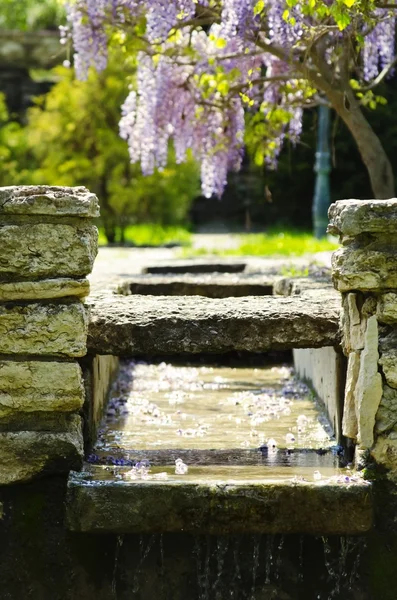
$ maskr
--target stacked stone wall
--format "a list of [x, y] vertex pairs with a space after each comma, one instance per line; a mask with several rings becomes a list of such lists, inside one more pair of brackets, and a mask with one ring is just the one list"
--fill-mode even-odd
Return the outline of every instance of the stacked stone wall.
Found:
[[397, 199], [385, 200], [346, 200], [337, 202], [330, 207], [329, 215], [330, 219], [329, 231], [340, 236], [342, 247], [333, 254], [333, 277], [335, 288], [342, 293], [342, 343], [344, 352], [348, 358], [348, 363], [342, 428], [345, 436], [354, 440], [358, 447], [357, 457], [368, 451], [378, 463], [387, 468], [392, 479], [397, 479], [397, 236]]
[[0, 485], [29, 480], [35, 475], [50, 472], [63, 472], [80, 466], [83, 455], [83, 427], [81, 414], [85, 396], [82, 371], [78, 359], [86, 354], [88, 311], [83, 302], [89, 291], [87, 276], [91, 271], [97, 251], [97, 230], [91, 220], [99, 215], [98, 199], [85, 188], [36, 186], [0, 188]]

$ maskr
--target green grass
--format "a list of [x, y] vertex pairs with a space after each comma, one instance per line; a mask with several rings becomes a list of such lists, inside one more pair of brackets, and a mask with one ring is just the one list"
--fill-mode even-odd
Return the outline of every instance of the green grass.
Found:
[[283, 232], [277, 231], [266, 233], [245, 234], [238, 236], [239, 242], [235, 248], [225, 249], [198, 248], [197, 250], [187, 249], [183, 250], [184, 257], [202, 256], [210, 254], [229, 256], [245, 256], [249, 255], [254, 256], [301, 256], [307, 254], [313, 254], [325, 251], [332, 251], [338, 248], [339, 244], [333, 239], [329, 238], [317, 239], [308, 233], [292, 231]]
[[[126, 244], [136, 246], [162, 246], [166, 244], [180, 244], [184, 246], [190, 245], [191, 241], [191, 233], [185, 228], [177, 226], [164, 226], [153, 224], [128, 225], [125, 230], [125, 238]], [[107, 245], [107, 241], [103, 228], [99, 228], [99, 245]]]

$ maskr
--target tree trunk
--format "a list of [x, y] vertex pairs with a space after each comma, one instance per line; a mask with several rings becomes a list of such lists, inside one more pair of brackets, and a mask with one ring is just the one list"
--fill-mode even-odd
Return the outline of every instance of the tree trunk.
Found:
[[352, 91], [349, 86], [343, 94], [338, 91], [330, 98], [334, 108], [345, 123], [354, 137], [363, 161], [368, 171], [374, 196], [377, 199], [385, 199], [394, 197], [395, 191], [395, 185], [392, 167], [379, 138], [374, 131], [364, 115]]

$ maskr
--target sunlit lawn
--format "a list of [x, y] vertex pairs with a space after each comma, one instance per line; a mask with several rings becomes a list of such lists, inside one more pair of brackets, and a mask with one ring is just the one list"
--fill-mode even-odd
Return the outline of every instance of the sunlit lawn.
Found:
[[[191, 234], [186, 228], [175, 226], [164, 226], [153, 224], [139, 224], [127, 226], [125, 230], [125, 240], [126, 244], [140, 247], [151, 246], [162, 246], [170, 244], [179, 244], [185, 246], [190, 245], [191, 241]], [[99, 245], [107, 245], [107, 240], [103, 228], [99, 228]], [[120, 237], [118, 237], [117, 242], [120, 242]]]
[[182, 251], [184, 257], [193, 256], [201, 256], [210, 254], [230, 256], [299, 256], [306, 254], [313, 254], [326, 251], [333, 251], [340, 246], [334, 238], [325, 238], [318, 240], [309, 233], [305, 233], [296, 231], [288, 231], [284, 232], [276, 231], [272, 232], [247, 234], [236, 236], [237, 238], [235, 247], [224, 249], [201, 248], [193, 249], [187, 248]]

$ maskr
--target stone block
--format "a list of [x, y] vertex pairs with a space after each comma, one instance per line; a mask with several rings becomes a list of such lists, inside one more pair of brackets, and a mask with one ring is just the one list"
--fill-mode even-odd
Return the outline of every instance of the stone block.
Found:
[[74, 226], [62, 224], [36, 223], [16, 225], [4, 224], [0, 226], [0, 280], [5, 281], [54, 277], [80, 277], [90, 273], [97, 253], [97, 230], [95, 226], [88, 225]]
[[23, 300], [35, 300], [61, 298], [76, 296], [74, 297], [84, 298], [88, 296], [90, 289], [89, 281], [85, 278], [74, 279], [66, 278], [49, 279], [34, 281], [29, 281], [0, 283], [0, 302]]
[[356, 236], [364, 232], [375, 233], [395, 233], [395, 225], [397, 218], [397, 199], [393, 198], [385, 200], [359, 200], [355, 199], [341, 200], [331, 205], [328, 214], [330, 223], [328, 229], [329, 232], [335, 235]]
[[394, 388], [397, 388], [397, 330], [394, 329], [386, 335], [380, 337], [379, 342], [380, 359], [378, 363], [382, 366], [382, 370], [388, 385]]
[[88, 319], [87, 310], [80, 301], [56, 304], [48, 303], [17, 304], [13, 303], [0, 305], [0, 354], [12, 355], [17, 354], [78, 357], [86, 355], [86, 344]]
[[255, 352], [301, 348], [312, 348], [328, 346], [339, 346], [340, 338], [339, 324], [340, 308], [340, 298], [338, 294], [317, 291], [312, 296], [308, 293], [287, 297], [270, 296], [220, 299], [210, 299], [201, 297], [123, 296], [105, 292], [89, 296], [90, 314], [88, 345], [91, 354], [112, 354], [118, 356], [149, 356], [207, 352], [222, 353], [234, 350]]
[[396, 390], [386, 385], [383, 388], [383, 395], [376, 416], [376, 433], [384, 433], [394, 428], [397, 423], [397, 390]]
[[356, 352], [349, 353], [348, 361], [348, 365], [346, 379], [345, 394], [343, 415], [342, 424], [342, 431], [344, 436], [352, 439], [356, 439], [358, 434], [358, 426], [356, 408], [355, 394], [360, 368], [360, 354]]
[[86, 218], [94, 218], [99, 216], [99, 203], [96, 195], [92, 193], [85, 187], [70, 187], [37, 185], [39, 186], [10, 186], [0, 188], [0, 214], [9, 215], [41, 215], [61, 217], [74, 216]]
[[81, 417], [77, 415], [72, 415], [69, 420], [68, 428], [63, 432], [54, 433], [29, 431], [9, 432], [0, 432], [0, 486], [28, 481], [39, 475], [67, 472], [71, 469], [81, 467], [83, 455], [83, 442]]
[[84, 388], [81, 367], [77, 362], [43, 361], [26, 361], [0, 360], [0, 419], [19, 412], [48, 412], [52, 411], [71, 412], [80, 410], [84, 401]]
[[357, 290], [364, 291], [374, 291], [388, 289], [397, 288], [397, 249], [387, 245], [383, 247], [379, 244], [374, 243], [361, 248], [354, 245], [350, 245], [342, 248], [332, 254], [333, 279], [335, 287], [341, 292], [345, 292]]
[[117, 375], [119, 368], [119, 361], [118, 357], [110, 355], [89, 355], [82, 360], [86, 397], [86, 401], [84, 407], [85, 430], [84, 435], [87, 446], [90, 449], [95, 443], [97, 438], [97, 434], [105, 411], [109, 393], [111, 386]]
[[373, 445], [374, 439], [374, 434], [375, 418], [382, 396], [382, 379], [381, 375], [378, 371], [378, 326], [376, 316], [373, 316], [368, 319], [365, 337], [365, 346], [360, 357], [360, 367], [355, 392], [356, 413], [358, 421], [358, 432], [357, 437], [360, 448], [369, 448]]
[[343, 341], [342, 341], [344, 353], [348, 355], [353, 351], [362, 350], [364, 347], [364, 343], [367, 320], [359, 311], [357, 305], [357, 294], [352, 293], [348, 293], [343, 300], [342, 326], [343, 334]]
[[397, 293], [390, 292], [380, 296], [377, 308], [377, 315], [379, 322], [389, 324], [397, 324]]

